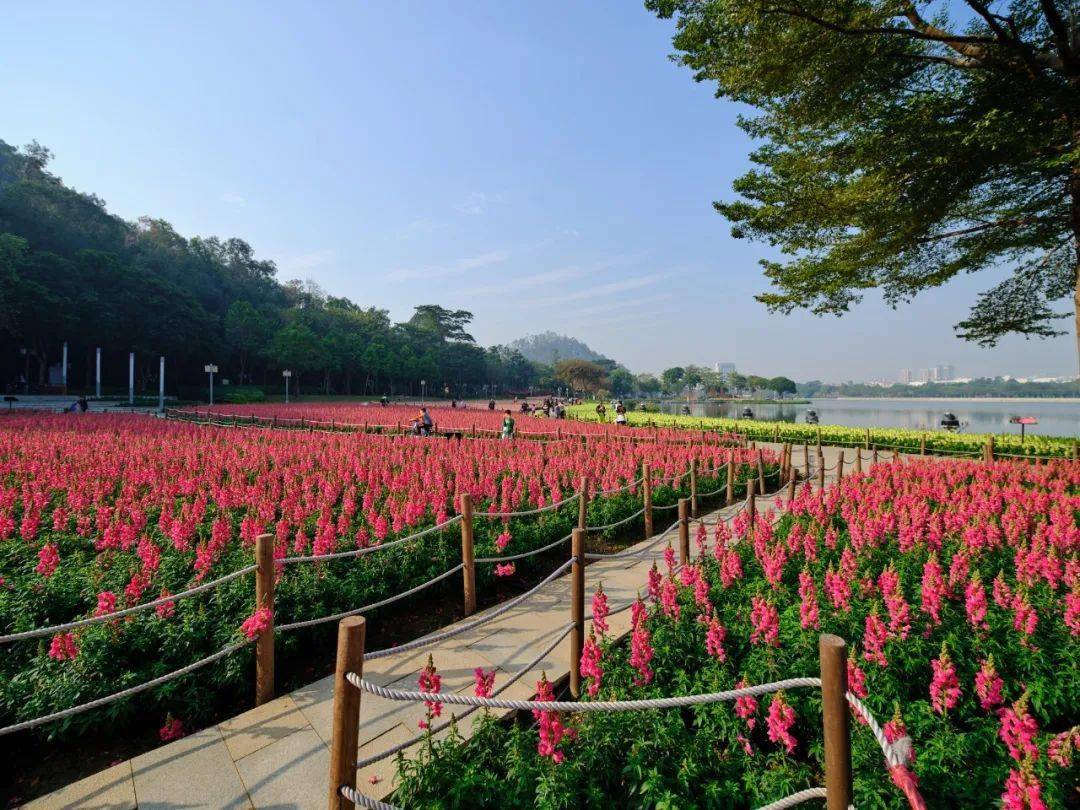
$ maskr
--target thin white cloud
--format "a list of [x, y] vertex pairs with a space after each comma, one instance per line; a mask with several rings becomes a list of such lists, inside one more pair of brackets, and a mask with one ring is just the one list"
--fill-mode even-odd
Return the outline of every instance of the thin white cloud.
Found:
[[647, 306], [654, 306], [656, 303], [674, 298], [674, 293], [668, 292], [660, 292], [643, 297], [584, 307], [573, 311], [572, 315], [576, 317], [585, 317], [610, 312]]
[[334, 261], [337, 256], [337, 251], [333, 249], [321, 249], [285, 259], [279, 262], [280, 269], [293, 273], [304, 273]]
[[478, 215], [483, 213], [493, 205], [504, 202], [504, 198], [502, 194], [496, 193], [494, 194], [482, 191], [475, 191], [470, 193], [460, 202], [454, 206], [456, 211], [462, 214], [469, 215]]
[[510, 252], [505, 250], [492, 250], [474, 256], [462, 258], [449, 265], [435, 265], [415, 267], [404, 267], [392, 269], [386, 276], [390, 281], [400, 281], [451, 276], [505, 262], [511, 257]]
[[221, 201], [228, 205], [235, 207], [244, 207], [246, 204], [246, 198], [240, 193], [233, 191], [227, 191], [222, 193], [220, 197]]
[[618, 293], [653, 285], [674, 275], [672, 271], [663, 271], [646, 275], [619, 280], [574, 291], [563, 292], [559, 296], [547, 299], [538, 303], [547, 305], [562, 304], [605, 296], [610, 296]]
[[588, 264], [566, 266], [550, 270], [537, 272], [463, 290], [461, 294], [470, 297], [505, 294], [524, 289], [528, 289], [563, 280], [597, 275], [614, 267], [623, 265], [639, 258], [639, 254], [628, 254], [608, 257]]

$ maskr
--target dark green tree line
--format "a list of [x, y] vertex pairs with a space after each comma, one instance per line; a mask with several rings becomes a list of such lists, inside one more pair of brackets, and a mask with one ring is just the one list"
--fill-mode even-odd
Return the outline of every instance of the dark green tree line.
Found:
[[480, 348], [467, 330], [472, 314], [431, 304], [421, 305], [406, 323], [392, 323], [387, 312], [327, 294], [312, 282], [278, 282], [274, 262], [258, 259], [250, 245], [240, 239], [184, 238], [165, 220], [145, 217], [130, 223], [109, 213], [100, 198], [71, 189], [47, 169], [52, 154], [36, 143], [19, 151], [0, 140], [0, 379], [7, 388], [46, 386], [48, 368], [59, 363], [62, 342], [69, 343], [69, 387], [92, 388], [95, 349], [100, 346], [109, 360], [104, 367], [105, 386], [126, 386], [128, 351], [136, 352], [140, 387], [151, 388], [156, 380], [158, 355], [166, 355], [169, 390], [199, 389], [206, 383], [202, 365], [213, 361], [230, 381], [279, 388], [283, 368], [294, 371], [293, 384], [308, 390], [347, 394], [418, 393], [423, 379], [431, 396], [458, 396], [496, 390], [504, 392], [553, 383], [552, 371], [505, 347]]

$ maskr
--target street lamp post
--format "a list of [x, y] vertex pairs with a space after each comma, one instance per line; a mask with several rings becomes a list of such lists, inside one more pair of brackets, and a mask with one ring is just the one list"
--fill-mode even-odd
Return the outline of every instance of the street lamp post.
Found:
[[287, 369], [282, 372], [282, 375], [285, 380], [285, 403], [288, 404], [289, 402], [289, 382], [292, 375], [292, 371]]
[[218, 372], [218, 366], [213, 364], [208, 364], [204, 366], [204, 371], [208, 373], [209, 377], [209, 403], [212, 407], [214, 403], [213, 396], [213, 379], [214, 373]]
[[420, 383], [422, 391], [422, 404], [425, 404], [426, 396], [426, 380], [421, 379]]

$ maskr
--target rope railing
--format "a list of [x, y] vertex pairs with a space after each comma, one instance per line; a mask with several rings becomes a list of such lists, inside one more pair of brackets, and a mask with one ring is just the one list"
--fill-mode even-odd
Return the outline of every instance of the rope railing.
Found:
[[641, 509], [623, 519], [611, 523], [598, 526], [586, 526], [586, 531], [594, 532], [605, 531], [625, 524], [644, 514], [646, 510], [643, 506]]
[[531, 550], [510, 555], [479, 558], [475, 558], [474, 563], [481, 564], [504, 563], [521, 559], [537, 555], [558, 547], [572, 538], [572, 532], [544, 546]]
[[200, 594], [255, 571], [257, 565], [249, 565], [221, 577], [186, 590], [123, 609], [61, 624], [46, 626], [30, 630], [0, 636], [0, 644], [51, 635], [90, 625], [108, 622], [143, 611]]
[[[460, 714], [409, 739], [395, 745], [386, 750], [374, 755], [358, 760], [355, 766], [359, 769], [383, 760], [423, 740], [429, 733], [433, 735], [447, 728], [454, 722], [462, 720], [481, 707], [470, 707]], [[566, 637], [575, 626], [571, 623], [564, 627], [546, 648], [494, 690], [493, 695], [497, 696], [515, 683], [526, 674], [531, 671], [553, 651]]]
[[580, 491], [564, 499], [542, 507], [538, 507], [530, 510], [526, 510], [506, 512], [495, 512], [477, 511], [473, 513], [475, 517], [479, 517], [495, 519], [506, 519], [520, 517], [524, 517], [541, 514], [556, 510], [567, 504], [577, 500], [581, 495]]
[[283, 632], [321, 624], [332, 621], [338, 621], [343, 618], [368, 612], [393, 603], [413, 595], [424, 589], [441, 581], [460, 571], [464, 568], [464, 564], [460, 563], [452, 568], [414, 587], [369, 605], [327, 616], [285, 624], [276, 627], [277, 631]]
[[390, 542], [373, 545], [347, 551], [318, 555], [310, 555], [287, 557], [276, 560], [276, 564], [283, 565], [312, 562], [321, 562], [355, 557], [386, 550], [405, 543], [410, 542], [425, 536], [451, 527], [462, 521], [463, 516], [459, 514], [443, 522], [402, 538], [398, 538]]
[[428, 646], [437, 642], [456, 636], [485, 624], [506, 613], [533, 596], [543, 587], [549, 583], [571, 566], [574, 560], [567, 560], [531, 589], [501, 605], [483, 616], [479, 618], [407, 643], [375, 652], [366, 655], [365, 659], [375, 659]]
[[26, 721], [0, 728], [0, 736], [21, 731], [88, 711], [111, 703], [163, 684], [202, 668], [235, 652], [250, 644], [254, 640], [244, 640], [186, 666], [152, 680], [86, 703]]

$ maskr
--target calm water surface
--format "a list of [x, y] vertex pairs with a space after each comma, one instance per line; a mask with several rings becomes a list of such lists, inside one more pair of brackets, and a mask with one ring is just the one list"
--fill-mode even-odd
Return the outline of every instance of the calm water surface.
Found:
[[[814, 399], [810, 405], [779, 404], [691, 403], [693, 416], [716, 416], [734, 418], [740, 416], [744, 407], [752, 408], [755, 418], [769, 421], [804, 422], [807, 409], [816, 410], [820, 423], [858, 427], [890, 427], [920, 429], [935, 429], [939, 427], [942, 414], [947, 411], [954, 413], [961, 422], [963, 432], [982, 433], [1000, 433], [1019, 432], [1019, 426], [1008, 422], [1012, 416], [1034, 416], [1040, 424], [1027, 426], [1027, 433], [1054, 436], [1080, 436], [1080, 400], [1063, 402], [1032, 400], [1001, 402], [966, 399], [941, 400], [917, 399], [838, 399]], [[668, 402], [661, 406], [666, 413], [681, 413], [682, 403]]]

